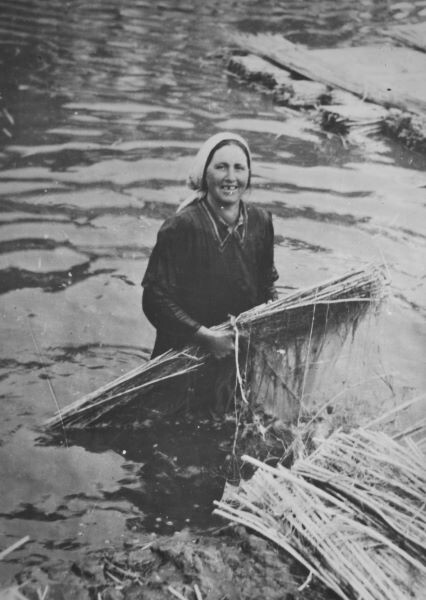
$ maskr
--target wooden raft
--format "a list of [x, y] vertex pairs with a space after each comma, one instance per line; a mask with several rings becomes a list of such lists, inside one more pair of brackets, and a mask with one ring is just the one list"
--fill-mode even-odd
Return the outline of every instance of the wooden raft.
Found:
[[426, 113], [426, 84], [424, 76], [426, 69], [426, 58], [423, 54], [404, 48], [373, 46], [349, 48], [306, 50], [278, 35], [265, 34], [251, 35], [239, 35], [235, 36], [237, 44], [246, 50], [273, 61], [282, 68], [299, 74], [309, 79], [323, 83], [332, 87], [345, 90], [365, 100], [388, 107], [393, 107], [412, 112]]
[[395, 26], [389, 29], [386, 33], [392, 38], [408, 46], [420, 51], [426, 52], [426, 22], [413, 25], [412, 24]]
[[235, 36], [237, 43], [243, 51], [250, 54], [243, 56], [238, 52], [230, 58], [228, 64], [229, 70], [249, 81], [261, 83], [273, 91], [275, 102], [294, 108], [312, 108], [321, 112], [324, 129], [336, 129], [340, 133], [344, 133], [356, 127], [364, 128], [366, 133], [384, 131], [400, 139], [407, 145], [418, 151], [426, 152], [426, 54], [407, 48], [394, 47], [390, 45], [308, 50], [292, 43], [280, 36], [267, 34], [253, 35], [239, 35]]

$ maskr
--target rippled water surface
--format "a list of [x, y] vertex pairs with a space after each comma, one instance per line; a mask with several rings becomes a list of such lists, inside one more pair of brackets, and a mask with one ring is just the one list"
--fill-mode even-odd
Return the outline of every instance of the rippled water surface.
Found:
[[[392, 293], [373, 341], [379, 355], [383, 374], [397, 401], [412, 397], [425, 387], [423, 374], [425, 291], [425, 250], [424, 213], [426, 177], [423, 159], [384, 138], [362, 138], [353, 143], [323, 133], [309, 116], [274, 106], [269, 96], [240, 83], [225, 72], [223, 57], [233, 44], [233, 32], [275, 32], [313, 48], [387, 43], [381, 31], [387, 24], [415, 22], [426, 19], [426, 2], [300, 0], [180, 1], [97, 0], [93, 2], [46, 0], [0, 0], [0, 165], [0, 278], [2, 333], [0, 356], [1, 397], [0, 450], [0, 550], [27, 533], [32, 541], [0, 566], [0, 576], [6, 580], [18, 566], [72, 558], [84, 548], [97, 548], [143, 530], [173, 530], [191, 522], [199, 527], [208, 522], [211, 499], [217, 496], [221, 482], [210, 475], [226, 454], [226, 446], [205, 447], [202, 442], [215, 434], [215, 423], [190, 424], [170, 423], [162, 430], [107, 438], [101, 433], [49, 446], [36, 430], [56, 410], [56, 401], [61, 407], [147, 359], [155, 334], [140, 312], [140, 281], [159, 226], [185, 196], [185, 178], [192, 156], [206, 136], [224, 129], [236, 130], [249, 140], [255, 159], [251, 201], [261, 203], [274, 213], [280, 293], [325, 279], [373, 260], [386, 262], [392, 278]], [[193, 453], [191, 465], [184, 462]]]

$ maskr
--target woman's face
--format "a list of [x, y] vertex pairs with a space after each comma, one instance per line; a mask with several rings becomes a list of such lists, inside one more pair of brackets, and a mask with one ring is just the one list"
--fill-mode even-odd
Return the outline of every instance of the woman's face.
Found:
[[218, 149], [214, 154], [207, 168], [206, 174], [207, 194], [207, 199], [220, 206], [229, 206], [239, 203], [244, 192], [247, 188], [249, 179], [249, 171], [247, 158], [242, 148], [234, 144], [228, 144]]

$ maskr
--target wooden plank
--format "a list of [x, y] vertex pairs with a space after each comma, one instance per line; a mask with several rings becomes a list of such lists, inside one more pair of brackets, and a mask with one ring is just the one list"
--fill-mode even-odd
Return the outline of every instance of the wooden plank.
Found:
[[[250, 35], [246, 34], [239, 34], [234, 37], [237, 44], [244, 49], [276, 63], [284, 68], [314, 81], [318, 81], [330, 86], [348, 91], [365, 100], [388, 107], [395, 107], [405, 111], [426, 114], [426, 86], [424, 74], [426, 70], [426, 56], [422, 53], [417, 53], [406, 48], [380, 47], [342, 48], [328, 50], [307, 50], [290, 42], [281, 36], [269, 34]], [[394, 74], [389, 80], [390, 73]], [[405, 53], [403, 58], [401, 52]]]
[[408, 46], [424, 52], [426, 52], [426, 22], [421, 23], [405, 25], [400, 25], [390, 28], [384, 32], [392, 38]]
[[[409, 100], [413, 99], [414, 104], [423, 106], [422, 112], [426, 115], [426, 54], [410, 49], [386, 45], [380, 46], [368, 46], [313, 50], [308, 52], [315, 58], [319, 58], [339, 73], [343, 71], [349, 71], [351, 76], [368, 96], [371, 89], [373, 94], [377, 89], [386, 98], [394, 98], [402, 101], [402, 105], [396, 108], [403, 108], [407, 101], [406, 109], [409, 110]], [[384, 106], [391, 106], [391, 102], [384, 102]]]

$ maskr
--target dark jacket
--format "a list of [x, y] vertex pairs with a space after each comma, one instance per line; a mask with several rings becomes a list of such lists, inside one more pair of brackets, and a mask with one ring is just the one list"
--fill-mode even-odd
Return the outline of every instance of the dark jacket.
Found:
[[209, 327], [226, 321], [230, 315], [237, 316], [242, 312], [275, 297], [274, 281], [278, 278], [273, 261], [273, 247], [274, 235], [271, 215], [264, 210], [251, 204], [242, 203], [238, 222], [232, 229], [216, 217], [204, 199], [192, 204], [164, 222], [159, 232], [156, 244], [152, 252], [142, 284], [144, 288], [143, 309], [147, 317], [157, 330], [157, 335], [153, 357], [171, 348], [178, 349], [191, 342], [191, 338], [201, 325]]

